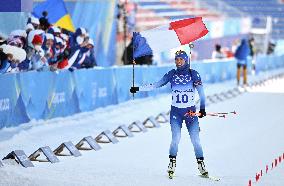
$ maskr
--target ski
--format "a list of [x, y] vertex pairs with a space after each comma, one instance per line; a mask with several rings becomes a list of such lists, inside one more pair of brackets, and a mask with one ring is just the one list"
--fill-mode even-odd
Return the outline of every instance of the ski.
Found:
[[212, 180], [213, 181], [220, 181], [220, 178], [214, 177], [215, 176], [205, 175], [199, 175], [200, 177]]

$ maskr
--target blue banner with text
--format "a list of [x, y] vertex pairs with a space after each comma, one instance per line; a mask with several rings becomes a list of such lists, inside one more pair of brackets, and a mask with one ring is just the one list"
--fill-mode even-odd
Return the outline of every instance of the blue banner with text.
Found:
[[[108, 68], [97, 67], [93, 69], [83, 69], [72, 72], [63, 70], [58, 72], [35, 72], [35, 71], [13, 74], [2, 74], [0, 77], [0, 128], [16, 126], [22, 123], [26, 123], [33, 119], [47, 119], [72, 115], [76, 113], [90, 111], [100, 107], [121, 103], [133, 99], [129, 89], [133, 85], [132, 74], [132, 66], [123, 66], [121, 67], [106, 67]], [[229, 60], [205, 62], [198, 61], [192, 64], [191, 68], [197, 70], [200, 74], [204, 83], [212, 83], [225, 81], [236, 77], [236, 61], [233, 59]], [[156, 82], [160, 80], [164, 74], [171, 70], [175, 66], [135, 66], [135, 86]], [[284, 67], [284, 56], [258, 56], [256, 60], [256, 73], [281, 67]], [[161, 93], [170, 93], [170, 85], [168, 85], [150, 92], [139, 92], [134, 98], [143, 98], [151, 96], [155, 96]], [[249, 62], [248, 71], [251, 69], [251, 62]]]

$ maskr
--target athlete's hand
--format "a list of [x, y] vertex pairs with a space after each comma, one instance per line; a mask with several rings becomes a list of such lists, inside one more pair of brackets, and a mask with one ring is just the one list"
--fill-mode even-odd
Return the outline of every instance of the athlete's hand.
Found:
[[139, 87], [131, 87], [130, 90], [130, 92], [134, 94], [135, 93], [139, 91]]
[[200, 109], [199, 114], [200, 112], [200, 116], [197, 117], [201, 118], [203, 117], [206, 116], [206, 112], [205, 109]]

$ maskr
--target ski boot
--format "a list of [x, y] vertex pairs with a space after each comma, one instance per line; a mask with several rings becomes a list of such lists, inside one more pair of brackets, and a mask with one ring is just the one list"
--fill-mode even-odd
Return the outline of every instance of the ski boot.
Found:
[[168, 172], [167, 170], [169, 178], [169, 179], [173, 179], [174, 174], [176, 165], [176, 156], [170, 156], [172, 155], [169, 156], [170, 162], [168, 166]]
[[197, 158], [198, 168], [199, 171], [202, 176], [207, 177], [209, 176], [208, 172], [205, 168], [205, 165], [203, 160], [205, 159], [202, 157], [201, 158]]

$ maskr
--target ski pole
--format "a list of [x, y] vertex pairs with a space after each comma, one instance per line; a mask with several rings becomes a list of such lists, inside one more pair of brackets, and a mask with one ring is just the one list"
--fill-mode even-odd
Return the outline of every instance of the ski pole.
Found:
[[214, 112], [211, 114], [220, 114], [224, 115], [231, 114], [237, 114], [237, 112], [235, 111], [231, 111], [233, 112]]
[[[194, 112], [190, 111], [188, 112], [183, 116], [199, 116], [202, 114], [198, 112]], [[221, 115], [214, 113], [206, 113], [206, 116], [214, 116], [221, 117], [225, 118], [225, 115]]]
[[214, 114], [221, 114], [223, 115], [226, 114], [224, 115], [229, 114], [237, 114], [236, 111], [231, 111], [233, 112], [218, 112]]

